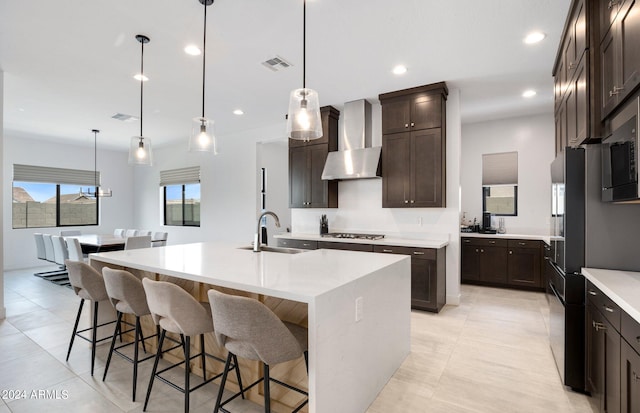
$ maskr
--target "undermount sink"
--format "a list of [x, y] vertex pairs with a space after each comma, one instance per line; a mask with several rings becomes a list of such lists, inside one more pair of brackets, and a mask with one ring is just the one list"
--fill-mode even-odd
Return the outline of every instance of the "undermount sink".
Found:
[[[306, 251], [308, 250], [294, 248], [280, 247], [266, 246], [262, 245], [260, 249], [264, 252], [270, 252], [290, 254], [296, 254], [301, 253]], [[253, 246], [248, 246], [244, 247], [240, 247], [237, 249], [249, 250], [253, 250]]]

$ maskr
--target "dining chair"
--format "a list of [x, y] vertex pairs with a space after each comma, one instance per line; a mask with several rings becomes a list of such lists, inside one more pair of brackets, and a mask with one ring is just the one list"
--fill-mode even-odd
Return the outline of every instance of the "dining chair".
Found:
[[65, 270], [65, 260], [68, 259], [68, 252], [66, 244], [63, 237], [54, 235], [52, 235], [51, 238], [52, 243], [54, 252], [54, 259], [55, 263], [59, 265]]
[[136, 236], [136, 231], [138, 230], [132, 229], [127, 229], [125, 232], [124, 236], [127, 237], [131, 237]]
[[166, 244], [168, 236], [168, 232], [155, 232], [152, 237], [151, 242], [152, 240], [152, 247], [157, 247], [166, 246]]
[[51, 234], [43, 234], [43, 240], [45, 248], [45, 258], [47, 261], [55, 263], [55, 259], [53, 245], [52, 238]]
[[124, 237], [125, 235], [125, 229], [115, 229], [113, 235], [117, 237]]
[[146, 248], [151, 248], [151, 238], [150, 234], [145, 236], [133, 236], [127, 237], [125, 241], [125, 245], [124, 249], [126, 250]]
[[[40, 233], [34, 233], [34, 237], [36, 244], [36, 250], [37, 258], [45, 261], [50, 262], [47, 257], [45, 246], [44, 234]], [[55, 276], [60, 274], [64, 274], [64, 270], [59, 269], [58, 270], [46, 271], [34, 273], [34, 275], [40, 277], [47, 278], [51, 276]], [[49, 234], [49, 242], [51, 242], [51, 250], [53, 247], [52, 242]]]
[[86, 262], [79, 240], [72, 237], [65, 240], [67, 245], [68, 255], [68, 259], [72, 261], [79, 261]]
[[136, 230], [135, 235], [136, 236], [144, 236], [148, 235], [151, 236], [152, 234], [153, 233], [149, 230]]

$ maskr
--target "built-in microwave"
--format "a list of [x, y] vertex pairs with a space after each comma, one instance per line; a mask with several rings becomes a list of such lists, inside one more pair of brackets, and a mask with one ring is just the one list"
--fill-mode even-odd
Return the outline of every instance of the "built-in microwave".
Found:
[[612, 118], [610, 123], [611, 135], [604, 139], [602, 143], [602, 201], [609, 202], [638, 202], [640, 198], [638, 175], [639, 156], [638, 133], [640, 114], [640, 96], [628, 103], [621, 112]]

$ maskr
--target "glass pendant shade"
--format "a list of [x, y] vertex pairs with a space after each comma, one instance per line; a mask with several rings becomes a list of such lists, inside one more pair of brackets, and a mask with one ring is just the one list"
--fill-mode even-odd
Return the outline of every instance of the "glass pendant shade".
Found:
[[193, 119], [192, 129], [189, 141], [189, 151], [195, 151], [212, 152], [217, 155], [216, 139], [214, 132], [214, 121], [201, 117], [197, 117]]
[[307, 141], [323, 137], [323, 134], [318, 95], [316, 91], [308, 88], [301, 88], [291, 92], [290, 97], [287, 124], [287, 134], [292, 139]]
[[130, 141], [129, 158], [129, 164], [134, 165], [141, 165], [152, 166], [152, 150], [151, 143], [150, 139], [145, 137], [139, 136], [133, 136]]

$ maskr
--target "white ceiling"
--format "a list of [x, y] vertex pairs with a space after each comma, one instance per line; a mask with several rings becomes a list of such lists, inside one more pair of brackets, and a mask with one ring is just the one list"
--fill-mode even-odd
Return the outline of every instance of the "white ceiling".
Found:
[[[185, 55], [183, 48], [187, 43], [202, 43], [203, 7], [198, 0], [57, 0], [0, 0], [0, 70], [4, 71], [4, 128], [15, 135], [93, 144], [92, 128], [100, 129], [99, 146], [117, 149], [127, 149], [130, 137], [139, 134], [139, 122], [127, 123], [110, 118], [118, 112], [138, 116], [140, 109], [140, 84], [131, 77], [140, 69], [140, 45], [134, 38], [139, 33], [149, 36], [152, 42], [145, 46], [145, 73], [151, 80], [145, 83], [144, 106], [144, 133], [158, 147], [188, 137], [192, 118], [200, 116], [202, 58]], [[377, 94], [445, 80], [450, 88], [460, 88], [463, 123], [553, 111], [551, 70], [570, 0], [307, 0], [307, 86], [318, 90], [321, 105], [333, 105], [341, 109], [343, 102], [364, 98], [377, 102]], [[287, 109], [289, 91], [302, 86], [302, 0], [217, 0], [208, 9], [206, 115], [214, 119], [218, 136], [282, 122]], [[277, 54], [295, 65], [284, 71], [274, 73], [260, 64]], [[541, 44], [526, 46], [521, 39], [533, 29], [545, 32], [548, 36]], [[402, 63], [410, 69], [402, 78], [391, 74], [392, 66]], [[525, 88], [537, 88], [539, 94], [528, 101], [519, 96]], [[245, 116], [232, 115], [235, 108], [243, 109]]]

